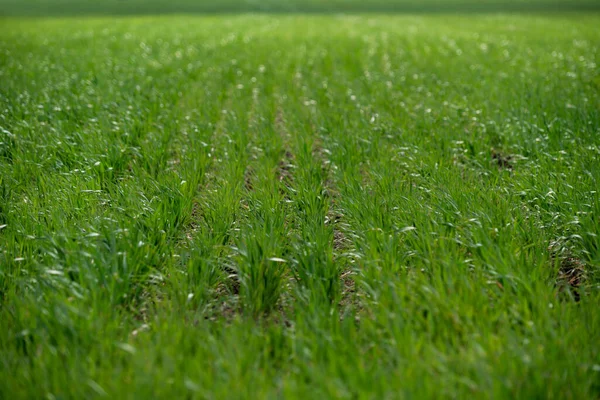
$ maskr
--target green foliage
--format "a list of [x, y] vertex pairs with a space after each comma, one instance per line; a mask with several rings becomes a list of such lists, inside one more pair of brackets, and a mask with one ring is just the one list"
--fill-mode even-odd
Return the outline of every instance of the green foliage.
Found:
[[81, 0], [0, 0], [0, 15], [78, 15], [82, 14], [93, 15], [121, 14], [128, 15], [174, 13], [227, 13], [250, 12], [283, 13], [364, 12], [410, 12], [414, 13], [437, 12], [552, 11], [599, 10], [600, 6], [597, 0], [258, 0], [254, 1], [232, 0], [107, 0], [100, 1]]
[[[600, 370], [600, 275], [598, 182], [600, 174], [599, 16], [593, 15], [384, 16], [374, 15], [266, 15], [35, 19], [3, 19], [0, 40], [0, 398], [464, 398], [598, 398]], [[17, 10], [17, 3], [3, 0], [1, 10]], [[85, 3], [95, 13], [101, 2]]]

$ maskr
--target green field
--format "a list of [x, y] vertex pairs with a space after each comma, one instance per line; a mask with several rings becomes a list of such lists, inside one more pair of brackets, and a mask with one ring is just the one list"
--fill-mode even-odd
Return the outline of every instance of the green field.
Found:
[[507, 12], [524, 11], [576, 11], [591, 10], [600, 11], [600, 0], [0, 0], [0, 15], [54, 15], [133, 14], [180, 13], [236, 13], [240, 12], [295, 13], [365, 12], [440, 13], [444, 12], [463, 13], [499, 11]]
[[[600, 13], [510, 14], [255, 14], [104, 17], [4, 17], [0, 24], [0, 399], [164, 398], [169, 399], [299, 398], [398, 399], [449, 398], [596, 399], [600, 398], [600, 51]], [[7, 15], [41, 13], [35, 2], [0, 1], [0, 10]], [[90, 14], [127, 12], [111, 8], [78, 2]], [[334, 9], [343, 3], [313, 3]]]

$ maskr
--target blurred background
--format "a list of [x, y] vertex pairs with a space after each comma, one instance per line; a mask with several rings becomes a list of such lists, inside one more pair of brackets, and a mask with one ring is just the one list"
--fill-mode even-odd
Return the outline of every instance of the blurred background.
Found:
[[0, 0], [0, 16], [78, 15], [160, 14], [165, 13], [212, 13], [257, 12], [285, 13], [292, 12], [316, 13], [331, 12], [391, 12], [414, 13], [437, 12], [517, 12], [537, 11], [560, 12], [573, 11], [600, 10], [600, 0]]

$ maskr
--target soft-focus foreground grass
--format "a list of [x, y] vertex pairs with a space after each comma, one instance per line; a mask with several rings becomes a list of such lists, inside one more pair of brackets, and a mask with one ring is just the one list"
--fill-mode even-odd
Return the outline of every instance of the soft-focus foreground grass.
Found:
[[600, 16], [573, 15], [569, 17], [250, 16], [61, 20], [3, 20], [0, 36], [0, 398], [7, 398], [324, 398], [597, 398], [600, 394], [599, 233], [600, 125]]

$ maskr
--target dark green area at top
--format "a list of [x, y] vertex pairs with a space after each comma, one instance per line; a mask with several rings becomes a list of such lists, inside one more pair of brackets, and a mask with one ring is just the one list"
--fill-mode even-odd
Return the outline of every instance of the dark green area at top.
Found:
[[488, 12], [555, 12], [578, 11], [600, 11], [600, 0], [169, 0], [4, 0], [0, 0], [0, 15], [11, 16], [110, 15], [140, 15], [171, 13], [234, 13], [253, 12], [276, 13], [347, 13], [370, 12], [419, 13]]

